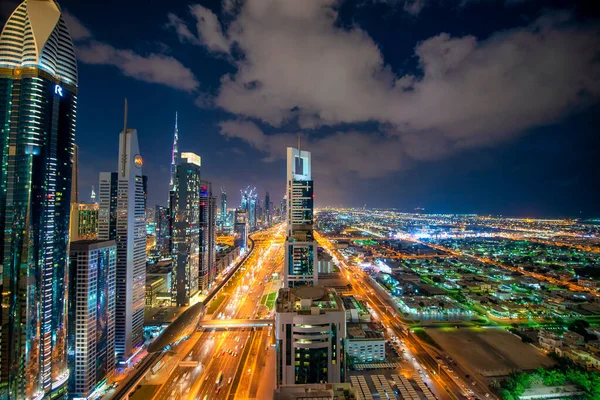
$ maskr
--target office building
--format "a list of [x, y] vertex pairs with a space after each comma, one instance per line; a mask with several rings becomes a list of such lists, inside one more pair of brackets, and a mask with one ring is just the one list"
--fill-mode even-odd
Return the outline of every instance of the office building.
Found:
[[234, 246], [239, 247], [241, 252], [245, 252], [247, 249], [248, 229], [247, 214], [246, 210], [235, 210], [234, 215]]
[[200, 227], [200, 221], [201, 183], [200, 179], [201, 159], [197, 154], [183, 152], [179, 158], [176, 167], [175, 179], [170, 196], [170, 205], [172, 218], [171, 231], [171, 251], [173, 262], [173, 273], [172, 304], [176, 306], [185, 306], [190, 305], [190, 299], [197, 294], [199, 287]]
[[227, 214], [227, 194], [223, 187], [221, 187], [220, 204], [219, 216], [220, 226], [221, 230], [224, 230], [226, 226], [228, 221]]
[[60, 394], [66, 391], [68, 372], [66, 352], [66, 286], [69, 228], [78, 86], [77, 66], [73, 44], [59, 6], [52, 0], [21, 2], [8, 18], [0, 35], [0, 189], [0, 263], [2, 274], [0, 293], [2, 306], [0, 338], [0, 398], [33, 398]]
[[212, 192], [212, 183], [207, 181], [202, 181], [200, 187], [200, 283], [200, 290], [204, 291], [209, 289], [216, 276], [216, 225], [217, 201]]
[[[143, 160], [140, 154], [136, 129], [127, 129], [125, 123], [125, 128], [120, 134], [119, 140], [118, 173], [100, 173], [99, 214], [99, 240], [116, 239], [117, 248], [115, 330], [115, 349], [118, 362], [126, 364], [130, 358], [143, 344], [143, 319], [145, 296], [146, 248], [145, 215], [145, 186], [142, 171]], [[116, 189], [116, 214], [113, 214], [115, 187]], [[117, 224], [113, 231], [113, 223]]]
[[344, 348], [346, 333], [346, 317], [342, 299], [336, 294], [335, 290], [316, 286], [302, 286], [295, 288], [283, 288], [279, 290], [276, 305], [275, 332], [277, 344], [277, 386], [292, 384], [331, 383], [344, 382], [346, 373]]
[[264, 207], [264, 222], [267, 227], [273, 226], [272, 225], [272, 204], [271, 204], [269, 192], [266, 192]]
[[96, 389], [104, 383], [106, 379], [114, 374], [115, 366], [115, 293], [116, 265], [116, 244], [114, 240], [102, 241], [85, 240], [72, 242], [70, 246], [68, 324], [68, 356], [70, 372], [69, 381], [69, 396], [76, 398], [91, 398], [95, 393]]
[[[363, 325], [348, 326], [347, 352], [348, 358], [354, 363], [382, 362], [385, 358], [385, 339], [379, 330], [372, 329], [363, 329]], [[364, 326], [368, 326], [366, 323]]]
[[98, 215], [98, 237], [102, 240], [115, 240], [117, 233], [117, 211], [118, 189], [118, 174], [115, 172], [101, 172], [99, 179], [99, 189], [98, 198], [99, 202]]
[[156, 209], [152, 207], [146, 207], [146, 233], [147, 235], [156, 236]]
[[170, 255], [170, 250], [171, 246], [170, 242], [171, 228], [171, 222], [170, 209], [171, 208], [157, 205], [155, 213], [156, 224], [155, 228], [156, 234], [156, 245], [160, 252], [165, 255]]
[[158, 307], [165, 304], [162, 299], [167, 298], [169, 299], [168, 304], [171, 305], [171, 291], [167, 287], [167, 280], [165, 276], [147, 274], [146, 283], [146, 292], [145, 303], [146, 307]]
[[95, 240], [98, 238], [99, 220], [99, 204], [71, 203], [70, 232], [70, 241], [72, 242], [82, 240]]
[[287, 148], [287, 235], [285, 245], [284, 277], [283, 282], [284, 287], [294, 287], [302, 285], [317, 285], [318, 281], [317, 258], [316, 243], [313, 236], [313, 182], [311, 176], [311, 156], [309, 152], [291, 148]]

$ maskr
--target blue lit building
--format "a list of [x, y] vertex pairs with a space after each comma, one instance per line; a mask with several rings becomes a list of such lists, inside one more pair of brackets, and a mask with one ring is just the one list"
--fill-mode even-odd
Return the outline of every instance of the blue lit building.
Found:
[[69, 373], [67, 364], [66, 287], [70, 205], [78, 86], [77, 65], [73, 44], [59, 7], [54, 0], [25, 1], [16, 7], [0, 33], [0, 182], [0, 235], [1, 297], [2, 307], [0, 341], [0, 398], [37, 398], [64, 394]]
[[115, 366], [115, 305], [116, 245], [115, 241], [82, 240], [71, 242], [70, 249], [68, 323], [68, 359], [70, 371], [69, 384], [69, 396], [75, 398], [89, 398], [110, 377], [114, 374]]

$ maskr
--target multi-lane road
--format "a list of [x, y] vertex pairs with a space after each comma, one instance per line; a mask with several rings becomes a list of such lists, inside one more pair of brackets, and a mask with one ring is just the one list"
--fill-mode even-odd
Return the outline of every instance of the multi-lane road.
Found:
[[[227, 330], [206, 329], [202, 332], [191, 350], [183, 358], [184, 366], [176, 366], [166, 381], [154, 396], [156, 400], [177, 399], [225, 399], [246, 397], [257, 388], [250, 383], [259, 381], [258, 375], [264, 362], [264, 348], [269, 342], [270, 328], [232, 328]], [[222, 289], [223, 301], [210, 315], [206, 315], [204, 319], [251, 319], [272, 317], [265, 304], [261, 304], [264, 296], [276, 289], [277, 285], [271, 285], [272, 274], [281, 271], [283, 260], [283, 249], [284, 233], [282, 224], [265, 231], [252, 235], [255, 246], [254, 251], [240, 268], [240, 272]], [[235, 385], [235, 392], [231, 391]]]

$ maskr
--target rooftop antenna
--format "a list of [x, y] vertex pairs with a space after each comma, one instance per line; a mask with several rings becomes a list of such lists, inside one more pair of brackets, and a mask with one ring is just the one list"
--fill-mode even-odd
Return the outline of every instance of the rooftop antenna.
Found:
[[126, 134], [127, 127], [128, 109], [128, 105], [127, 98], [125, 98], [124, 103], [124, 131]]
[[301, 139], [299, 134], [298, 137], [298, 151], [301, 152]]

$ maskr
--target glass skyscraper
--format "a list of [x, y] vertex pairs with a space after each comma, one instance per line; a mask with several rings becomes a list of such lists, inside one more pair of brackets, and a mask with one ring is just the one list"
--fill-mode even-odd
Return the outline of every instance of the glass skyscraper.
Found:
[[200, 232], [200, 197], [201, 183], [200, 178], [201, 158], [197, 154], [182, 152], [176, 165], [173, 189], [170, 194], [170, 207], [172, 211], [172, 246], [173, 270], [172, 304], [178, 306], [186, 306], [190, 304], [190, 299], [197, 294], [200, 286], [199, 282]]
[[207, 181], [202, 181], [200, 187], [200, 283], [200, 290], [208, 290], [216, 277], [216, 198], [212, 193], [212, 183]]
[[287, 234], [283, 285], [290, 288], [303, 285], [316, 285], [318, 280], [316, 244], [313, 235], [313, 182], [311, 176], [311, 156], [309, 152], [293, 148], [287, 148]]
[[58, 5], [52, 0], [25, 0], [17, 7], [8, 19], [0, 35], [0, 241], [1, 300], [2, 304], [0, 346], [0, 398], [40, 398], [51, 393], [57, 394], [65, 390], [68, 377], [66, 350], [66, 286], [70, 204], [77, 100], [77, 66], [73, 44]]
[[115, 372], [115, 291], [116, 245], [114, 240], [103, 241], [89, 240], [71, 242], [70, 249], [68, 323], [68, 357], [70, 370], [69, 387], [69, 396], [76, 398], [87, 398], [92, 397], [97, 388]]

